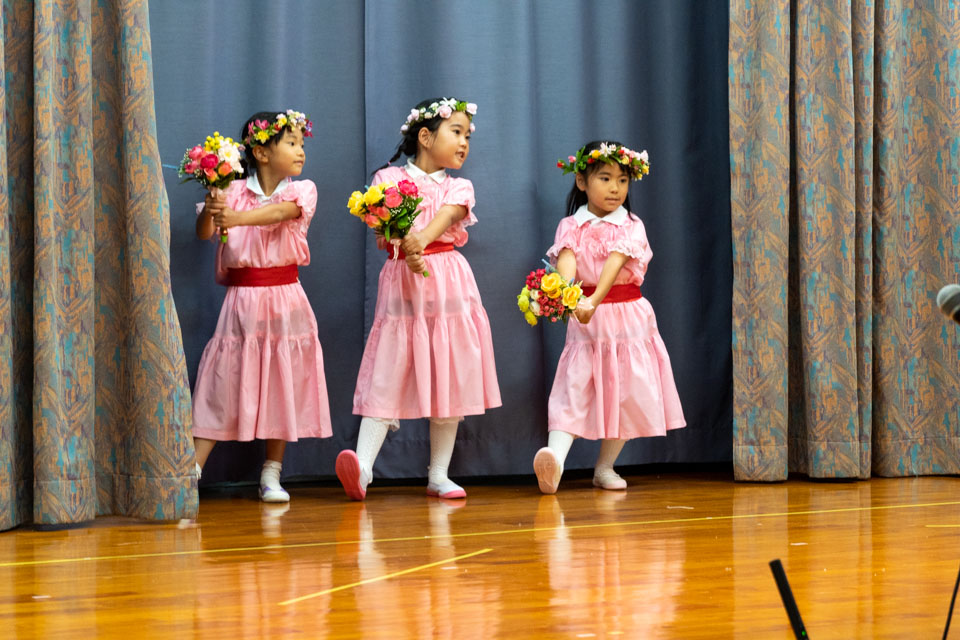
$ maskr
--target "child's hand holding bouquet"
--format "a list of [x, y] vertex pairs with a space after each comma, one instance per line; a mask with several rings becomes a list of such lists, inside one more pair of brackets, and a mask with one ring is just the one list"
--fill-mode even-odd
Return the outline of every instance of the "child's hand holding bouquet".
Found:
[[580, 284], [565, 281], [551, 265], [534, 271], [527, 276], [525, 285], [518, 296], [518, 306], [530, 326], [535, 326], [539, 318], [549, 319], [550, 322], [567, 321], [579, 305], [583, 306], [583, 301], [589, 302], [582, 292]]
[[[184, 182], [194, 180], [209, 190], [212, 198], [217, 199], [231, 182], [242, 175], [243, 169], [240, 163], [240, 153], [243, 147], [228, 137], [223, 137], [217, 131], [212, 136], [208, 136], [202, 145], [196, 145], [186, 150], [177, 171]], [[227, 230], [222, 228], [220, 233], [221, 243], [227, 242]]]
[[[421, 201], [416, 184], [408, 180], [403, 180], [396, 184], [385, 182], [367, 188], [366, 192], [354, 191], [347, 202], [351, 214], [359, 218], [394, 248], [394, 259], [398, 258], [400, 241], [411, 231], [414, 221], [420, 213], [418, 207]], [[429, 272], [423, 271], [424, 276], [429, 276]]]

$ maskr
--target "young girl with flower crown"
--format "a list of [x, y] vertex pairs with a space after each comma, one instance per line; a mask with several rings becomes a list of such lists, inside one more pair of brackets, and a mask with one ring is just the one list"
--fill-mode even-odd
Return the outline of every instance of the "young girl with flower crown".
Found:
[[569, 449], [575, 437], [603, 440], [593, 476], [593, 485], [608, 490], [626, 489], [626, 482], [612, 468], [627, 439], [665, 435], [667, 431], [685, 426], [668, 354], [657, 328], [653, 308], [639, 291], [652, 255], [641, 220], [629, 210], [628, 191], [631, 179], [640, 180], [649, 170], [646, 152], [637, 153], [614, 141], [593, 141], [558, 165], [566, 172], [575, 172], [575, 183], [567, 199], [567, 217], [560, 222], [548, 254], [563, 280], [581, 280], [585, 298], [573, 313], [579, 322], [568, 322], [566, 340], [548, 403], [548, 445], [537, 452], [533, 465], [542, 493], [556, 493]]
[[349, 498], [364, 500], [377, 454], [389, 430], [399, 429], [399, 419], [429, 418], [430, 448], [427, 495], [445, 498], [464, 498], [465, 490], [450, 480], [447, 474], [459, 423], [465, 415], [476, 415], [501, 404], [495, 369], [490, 327], [472, 271], [463, 255], [454, 249], [468, 242], [467, 228], [476, 222], [472, 182], [447, 175], [446, 171], [460, 169], [468, 155], [476, 105], [449, 98], [425, 100], [412, 110], [401, 129], [402, 139], [390, 163], [404, 154], [410, 158], [404, 167], [383, 166], [374, 176], [373, 185], [389, 182], [402, 188], [406, 181], [414, 183], [423, 199], [411, 232], [402, 239], [398, 253], [391, 244], [380, 243], [389, 253], [379, 278], [375, 316], [362, 359], [354, 399], [354, 413], [362, 416], [356, 452], [344, 449], [336, 460], [336, 472]]
[[298, 267], [311, 263], [306, 235], [318, 201], [316, 187], [311, 180], [290, 180], [301, 173], [305, 159], [303, 140], [311, 135], [312, 123], [301, 113], [289, 109], [284, 113], [262, 112], [253, 115], [242, 127], [247, 179], [233, 181], [224, 192], [207, 195], [203, 204], [198, 204], [197, 237], [208, 240], [219, 228], [226, 239], [217, 249], [217, 281], [228, 286], [216, 329], [201, 357], [193, 397], [193, 417], [198, 476], [216, 441], [266, 439], [266, 459], [261, 472], [259, 495], [264, 502], [288, 502], [289, 496], [279, 481], [286, 442], [305, 437], [328, 437], [332, 435], [322, 356], [315, 316], [298, 278]]

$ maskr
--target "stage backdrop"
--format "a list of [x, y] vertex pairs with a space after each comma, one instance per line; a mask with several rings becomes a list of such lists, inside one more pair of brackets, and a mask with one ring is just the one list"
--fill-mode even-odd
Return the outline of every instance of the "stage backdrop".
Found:
[[960, 328], [937, 313], [935, 293], [960, 275], [960, 187], [957, 180], [960, 169], [960, 8], [944, 2], [782, 0], [765, 2], [731, 1], [730, 32], [730, 126], [735, 280], [733, 304], [734, 398], [734, 458], [737, 479], [781, 480], [792, 470], [824, 478], [957, 473], [960, 469]]
[[157, 519], [193, 517], [197, 509], [188, 379], [169, 279], [168, 216], [156, 137], [147, 0], [102, 0], [97, 2], [66, 0], [15, 0], [0, 3], [0, 111], [0, 473], [0, 531], [24, 522], [48, 525], [78, 522], [106, 513]]
[[[470, 156], [460, 174], [476, 185], [478, 221], [463, 252], [473, 268], [492, 326], [503, 407], [464, 421], [450, 470], [453, 476], [530, 474], [533, 453], [546, 442], [546, 402], [564, 337], [563, 326], [528, 327], [514, 304], [525, 274], [538, 265], [554, 235], [572, 179], [555, 168], [556, 161], [594, 138], [614, 138], [651, 154], [652, 174], [630, 192], [634, 210], [644, 220], [654, 254], [644, 287], [672, 360], [689, 427], [666, 437], [629, 442], [620, 459], [620, 464], [727, 461], [731, 459], [731, 257], [727, 117], [727, 6], [725, 2], [610, 0], [606, 2], [487, 0], [206, 2], [167, 0], [150, 4], [159, 142], [164, 163], [176, 164], [185, 149], [213, 129], [237, 137], [241, 123], [254, 111], [295, 108], [313, 117], [315, 137], [307, 141], [305, 176], [318, 185], [319, 205], [309, 234], [313, 262], [301, 271], [301, 280], [317, 314], [335, 435], [329, 440], [304, 440], [287, 448], [285, 477], [331, 477], [337, 451], [355, 445], [359, 419], [350, 412], [356, 377], [375, 302], [377, 276], [386, 256], [375, 249], [369, 231], [346, 211], [346, 198], [392, 155], [408, 108], [426, 96], [455, 96], [479, 104]], [[174, 171], [164, 176], [171, 205], [171, 276], [192, 385], [202, 349], [214, 330], [224, 290], [213, 283], [214, 245], [194, 238], [194, 203], [203, 197], [197, 186], [179, 184]], [[387, 439], [375, 468], [378, 477], [423, 477], [429, 460], [426, 422], [409, 421]], [[262, 458], [262, 445], [227, 443], [213, 450], [203, 482], [255, 480]], [[598, 448], [596, 443], [577, 442], [567, 468], [591, 467]]]

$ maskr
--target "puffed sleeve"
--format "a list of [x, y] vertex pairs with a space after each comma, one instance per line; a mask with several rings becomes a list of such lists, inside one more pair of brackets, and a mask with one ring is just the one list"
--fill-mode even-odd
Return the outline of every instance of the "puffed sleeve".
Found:
[[280, 195], [280, 202], [294, 202], [300, 209], [301, 213], [300, 217], [285, 221], [302, 235], [306, 235], [310, 223], [315, 212], [318, 198], [315, 184], [310, 180], [299, 180], [289, 184]]
[[645, 267], [652, 257], [652, 252], [645, 231], [643, 223], [637, 217], [631, 217], [631, 224], [618, 228], [619, 232], [608, 242], [606, 247], [609, 252], [615, 251], [636, 259]]
[[554, 243], [547, 251], [547, 255], [551, 263], [555, 266], [560, 253], [563, 249], [568, 248], [575, 251], [578, 245], [578, 227], [573, 217], [568, 216], [561, 220], [556, 230]]
[[464, 206], [467, 211], [466, 216], [455, 225], [458, 229], [463, 230], [477, 222], [477, 219], [473, 211], [475, 204], [475, 198], [474, 189], [471, 181], [461, 178], [452, 178], [450, 186], [448, 190], [444, 195], [442, 199], [441, 205], [455, 205]]

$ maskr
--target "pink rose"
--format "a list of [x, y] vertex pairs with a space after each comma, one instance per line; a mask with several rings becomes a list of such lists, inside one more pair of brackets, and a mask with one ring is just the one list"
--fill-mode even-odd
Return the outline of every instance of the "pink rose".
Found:
[[370, 211], [373, 215], [381, 220], [386, 221], [390, 219], [391, 214], [389, 210], [385, 207], [370, 207]]
[[368, 227], [374, 229], [380, 226], [380, 220], [375, 215], [371, 214], [364, 215], [364, 221]]
[[216, 181], [218, 177], [216, 171], [210, 167], [203, 169], [205, 175], [208, 180], [212, 182]]
[[191, 149], [188, 153], [188, 157], [192, 160], [197, 160], [203, 156], [204, 152], [201, 146], [197, 145]]
[[448, 105], [444, 104], [438, 108], [437, 113], [440, 117], [445, 119], [450, 117], [452, 113], [452, 108]]
[[468, 114], [472, 116], [476, 115], [477, 111], [477, 105], [474, 103], [467, 103], [466, 107], [466, 111]]
[[417, 195], [418, 191], [415, 183], [409, 180], [403, 180], [398, 183], [397, 187], [401, 194], [414, 197]]
[[571, 163], [575, 163], [576, 161], [576, 157], [571, 155], [572, 156], [568, 156], [568, 161]]
[[195, 172], [199, 166], [199, 163], [196, 162], [192, 160], [188, 162], [184, 167], [184, 171], [191, 174]]
[[205, 169], [212, 169], [216, 167], [219, 161], [217, 154], [210, 154], [204, 155], [200, 162], [201, 166]]
[[404, 199], [394, 186], [384, 191], [385, 198], [384, 202], [387, 208], [394, 208], [400, 206]]

